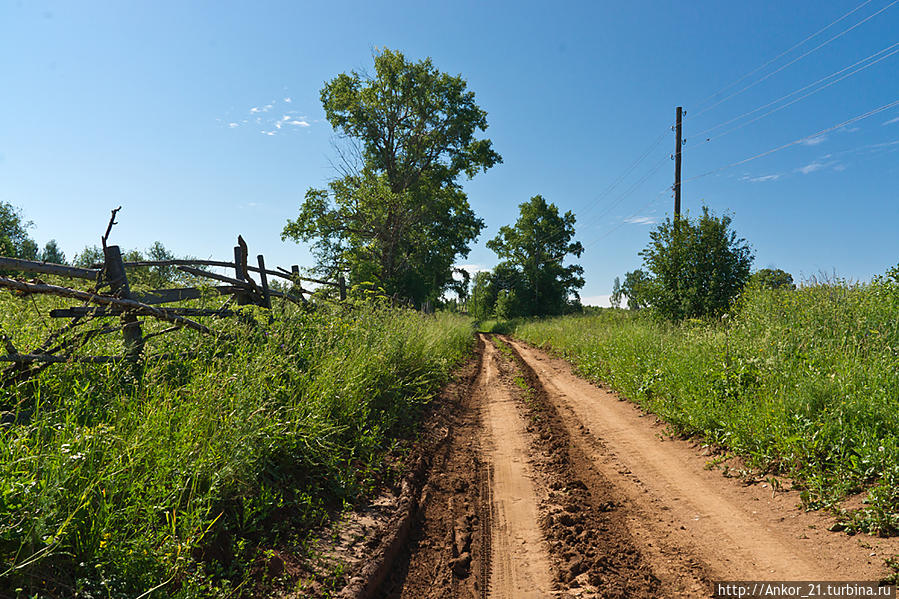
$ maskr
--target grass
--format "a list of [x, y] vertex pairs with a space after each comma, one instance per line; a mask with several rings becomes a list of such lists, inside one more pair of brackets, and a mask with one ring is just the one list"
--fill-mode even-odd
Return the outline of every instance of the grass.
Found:
[[[413, 431], [423, 407], [473, 347], [471, 320], [446, 314], [429, 317], [413, 312], [366, 305], [306, 312], [292, 307], [274, 309], [274, 320], [259, 312], [256, 327], [230, 319], [215, 324], [233, 337], [215, 339], [185, 330], [156, 338], [150, 353], [194, 351], [190, 359], [149, 361], [141, 373], [123, 366], [63, 364], [46, 369], [33, 384], [0, 390], [0, 404], [10, 407], [0, 434], [0, 597], [172, 597], [239, 596], [252, 586], [252, 567], [271, 547], [308, 545], [310, 531], [370, 490], [382, 473], [383, 455]], [[21, 299], [0, 295], [0, 326], [22, 349], [33, 346], [52, 324], [37, 315], [64, 302], [46, 298]], [[121, 342], [113, 335], [90, 342], [90, 353], [121, 353]]]
[[748, 288], [730, 316], [720, 321], [687, 321], [675, 325], [623, 310], [606, 310], [597, 315], [564, 317], [516, 323], [514, 335], [539, 346], [550, 348], [573, 362], [584, 377], [607, 383], [643, 407], [661, 416], [679, 433], [704, 437], [708, 442], [743, 456], [750, 466], [767, 475], [789, 474], [797, 483], [808, 508], [828, 507], [839, 510], [839, 501], [851, 494], [865, 492], [865, 507], [853, 513], [842, 513], [842, 528], [885, 535], [899, 533], [899, 286], [895, 280], [879, 279], [870, 284], [831, 283], [810, 285], [786, 292]]

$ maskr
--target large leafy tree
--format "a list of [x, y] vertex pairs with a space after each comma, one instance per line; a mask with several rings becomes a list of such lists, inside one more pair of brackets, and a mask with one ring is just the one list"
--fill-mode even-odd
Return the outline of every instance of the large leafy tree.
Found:
[[429, 59], [411, 63], [400, 53], [385, 49], [374, 56], [374, 76], [355, 72], [341, 74], [326, 84], [320, 93], [327, 120], [359, 150], [357, 163], [346, 162], [343, 176], [331, 182], [326, 189], [309, 189], [296, 219], [288, 221], [281, 237], [312, 242], [319, 273], [332, 276], [348, 271], [351, 283], [374, 283], [386, 292], [419, 302], [437, 299], [445, 288], [452, 285], [452, 266], [457, 257], [468, 255], [469, 246], [484, 226], [471, 209], [458, 181], [464, 175], [470, 177], [502, 161], [487, 139], [477, 139], [476, 132], [487, 130], [486, 112], [476, 105], [474, 95], [460, 76], [451, 76], [437, 70]]
[[0, 202], [0, 255], [22, 259], [35, 260], [38, 255], [38, 246], [28, 234], [27, 229], [32, 226], [32, 222], [23, 220], [20, 211], [10, 203]]
[[731, 228], [732, 218], [726, 214], [716, 218], [705, 206], [701, 215], [694, 219], [683, 217], [674, 220], [668, 219], [650, 234], [650, 244], [640, 252], [651, 280], [645, 284], [645, 299], [660, 315], [673, 320], [719, 314], [727, 310], [748, 280], [754, 255], [747, 241], [738, 237]]
[[[501, 226], [498, 236], [486, 243], [502, 260], [494, 276], [502, 272], [508, 283], [500, 281], [499, 288], [515, 292], [515, 305], [522, 315], [537, 315], [560, 314], [569, 310], [573, 304], [572, 296], [579, 299], [577, 290], [583, 287], [583, 268], [576, 264], [564, 266], [563, 261], [569, 253], [579, 258], [583, 250], [581, 243], [573, 240], [575, 217], [571, 210], [561, 216], [556, 206], [538, 195], [519, 205], [520, 215], [514, 226]], [[519, 276], [510, 276], [509, 271]]]

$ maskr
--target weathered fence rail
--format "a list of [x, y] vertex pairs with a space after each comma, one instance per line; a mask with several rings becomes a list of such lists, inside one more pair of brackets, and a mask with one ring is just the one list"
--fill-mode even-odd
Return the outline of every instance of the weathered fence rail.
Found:
[[[27, 380], [51, 364], [67, 362], [93, 363], [97, 364], [139, 360], [148, 339], [184, 328], [207, 334], [221, 334], [194, 318], [210, 317], [219, 318], [241, 315], [230, 305], [271, 307], [272, 298], [280, 298], [299, 304], [307, 304], [310, 291], [301, 287], [303, 281], [335, 288], [341, 301], [346, 299], [346, 284], [341, 276], [337, 282], [301, 276], [297, 265], [287, 269], [268, 270], [262, 254], [257, 256], [257, 266], [248, 265], [248, 244], [239, 236], [234, 251], [234, 261], [200, 260], [124, 261], [119, 246], [105, 244], [117, 211], [113, 211], [103, 242], [104, 262], [89, 269], [10, 258], [0, 257], [0, 270], [49, 275], [92, 281], [96, 284], [90, 291], [46, 283], [38, 279], [27, 281], [8, 276], [0, 276], [0, 287], [22, 295], [45, 294], [81, 301], [82, 305], [49, 310], [49, 317], [57, 319], [69, 319], [68, 323], [54, 332], [35, 350], [23, 352], [16, 349], [11, 338], [1, 333], [0, 338], [5, 346], [6, 355], [0, 355], [0, 362], [12, 363], [0, 376], [0, 386]], [[128, 277], [128, 270], [142, 267], [173, 267], [186, 274], [224, 284], [206, 286], [132, 291]], [[124, 356], [91, 356], [75, 355], [75, 351], [97, 336], [121, 331], [124, 344]], [[225, 304], [218, 308], [168, 307], [164, 304], [208, 297], [210, 293], [227, 297]], [[119, 318], [119, 326], [105, 326], [75, 333], [77, 327], [99, 318]], [[161, 331], [143, 334], [141, 318], [152, 318], [173, 325]], [[287, 292], [269, 287], [268, 276], [286, 279], [293, 284]], [[211, 271], [208, 266], [233, 270], [233, 277]], [[259, 278], [258, 284], [252, 277], [251, 272]]]

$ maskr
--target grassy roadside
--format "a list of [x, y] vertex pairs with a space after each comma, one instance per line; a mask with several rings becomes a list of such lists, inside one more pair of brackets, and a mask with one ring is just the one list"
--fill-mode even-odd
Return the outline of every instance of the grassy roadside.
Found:
[[698, 435], [747, 459], [750, 465], [771, 475], [788, 474], [800, 485], [803, 499], [809, 507], [836, 507], [846, 495], [865, 491], [866, 503], [859, 511], [842, 514], [845, 528], [879, 534], [899, 533], [899, 284], [880, 279], [869, 285], [834, 284], [809, 286], [793, 291], [747, 290], [733, 315], [719, 322], [689, 321], [675, 326], [629, 312], [608, 310], [592, 316], [573, 316], [515, 323], [513, 334], [536, 345], [549, 348], [572, 361], [586, 378], [605, 382], [670, 423], [677, 432]]
[[[306, 313], [288, 307], [253, 329], [237, 322], [221, 322], [238, 340], [216, 340], [185, 331], [155, 339], [158, 351], [196, 350], [198, 356], [187, 360], [150, 362], [140, 378], [124, 367], [61, 365], [46, 370], [34, 385], [0, 391], [0, 403], [15, 407], [19, 422], [0, 427], [0, 597], [135, 597], [162, 584], [150, 597], [239, 596], [261, 551], [280, 543], [302, 544], [304, 534], [327, 518], [330, 511], [356, 499], [372, 485], [385, 451], [413, 429], [421, 409], [473, 347], [470, 319], [445, 314], [429, 317], [413, 312], [364, 305], [355, 309]], [[0, 325], [21, 340], [43, 326], [30, 307], [31, 299], [1, 298]]]

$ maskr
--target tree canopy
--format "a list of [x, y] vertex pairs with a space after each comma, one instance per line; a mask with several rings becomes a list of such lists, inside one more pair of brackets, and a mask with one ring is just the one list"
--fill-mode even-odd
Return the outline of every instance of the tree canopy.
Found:
[[502, 161], [488, 139], [477, 139], [476, 133], [487, 129], [486, 112], [479, 108], [461, 76], [450, 76], [436, 69], [429, 58], [414, 63], [400, 53], [385, 49], [374, 56], [374, 76], [354, 72], [340, 74], [325, 85], [320, 93], [327, 120], [360, 150], [357, 163], [345, 162], [343, 175], [330, 183], [327, 189], [309, 188], [297, 218], [287, 222], [281, 237], [312, 242], [318, 272], [329, 277], [347, 271], [351, 284], [373, 283], [389, 294], [407, 298], [418, 304], [426, 300], [436, 300], [445, 289], [453, 285], [453, 262], [469, 253], [469, 245], [485, 226], [471, 209], [458, 181], [463, 174], [471, 177]]
[[38, 255], [38, 246], [29, 236], [27, 231], [33, 224], [29, 221], [23, 220], [20, 211], [10, 203], [0, 202], [0, 255], [22, 259], [35, 260]]
[[754, 273], [750, 276], [750, 281], [763, 288], [774, 289], [795, 289], [796, 285], [791, 274], [779, 269], [764, 268]]
[[503, 260], [494, 271], [494, 282], [497, 288], [508, 292], [503, 298], [504, 307], [507, 311], [517, 311], [519, 315], [540, 315], [561, 314], [568, 311], [572, 305], [572, 296], [579, 300], [577, 290], [583, 287], [583, 268], [576, 264], [564, 266], [563, 261], [569, 253], [578, 258], [583, 251], [582, 243], [573, 241], [575, 217], [570, 210], [561, 216], [556, 206], [538, 195], [519, 205], [520, 216], [514, 225], [501, 227], [498, 235], [486, 244]]
[[749, 244], [730, 229], [732, 218], [726, 214], [716, 218], [705, 206], [699, 218], [682, 217], [673, 221], [669, 218], [650, 234], [650, 244], [640, 252], [650, 280], [646, 282], [642, 292], [637, 293], [639, 300], [645, 300], [662, 316], [672, 319], [690, 318], [719, 314], [728, 309], [732, 300], [739, 294], [749, 277], [753, 254]]

